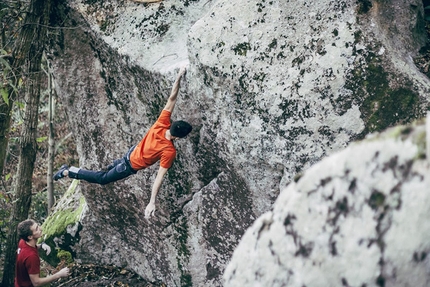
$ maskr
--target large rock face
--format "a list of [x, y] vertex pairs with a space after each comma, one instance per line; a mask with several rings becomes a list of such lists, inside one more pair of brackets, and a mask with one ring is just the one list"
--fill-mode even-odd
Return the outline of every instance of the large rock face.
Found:
[[385, 133], [354, 144], [308, 169], [303, 176], [283, 190], [275, 203], [273, 210], [262, 215], [244, 235], [225, 273], [226, 287], [231, 286], [322, 286], [430, 286], [429, 236], [430, 230], [429, 216], [430, 192], [429, 161], [425, 154], [426, 135], [425, 125], [393, 128]]
[[137, 143], [156, 119], [164, 106], [179, 67], [187, 63], [188, 70], [182, 86], [173, 118], [186, 120], [193, 124], [195, 130], [185, 139], [177, 142], [178, 156], [165, 181], [158, 197], [158, 216], [147, 222], [143, 217], [157, 165], [123, 181], [101, 187], [85, 183], [79, 187], [87, 202], [87, 208], [81, 218], [80, 240], [71, 249], [81, 261], [98, 262], [127, 266], [149, 280], [166, 282], [169, 286], [222, 286], [221, 275], [243, 233], [257, 217], [269, 210], [282, 188], [296, 175], [332, 152], [343, 149], [353, 140], [395, 124], [405, 123], [422, 116], [428, 105], [429, 82], [414, 66], [412, 58], [425, 43], [422, 2], [417, 0], [377, 1], [306, 1], [224, 0], [210, 1], [168, 0], [148, 5], [124, 1], [71, 1], [59, 3], [52, 18], [65, 29], [58, 29], [49, 54], [50, 62], [56, 77], [56, 87], [60, 100], [68, 105], [68, 116], [77, 142], [81, 167], [100, 169], [124, 154], [130, 146]]

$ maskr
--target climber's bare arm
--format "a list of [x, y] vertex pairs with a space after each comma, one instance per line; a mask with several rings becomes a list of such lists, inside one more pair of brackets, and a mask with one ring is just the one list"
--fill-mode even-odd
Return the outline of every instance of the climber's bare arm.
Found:
[[168, 169], [160, 166], [155, 180], [153, 184], [150, 201], [145, 210], [145, 217], [148, 218], [154, 215], [155, 209], [156, 211], [155, 204], [156, 198], [164, 178], [165, 174], [166, 174]]
[[180, 84], [182, 77], [185, 73], [186, 72], [186, 68], [184, 67], [182, 67], [179, 72], [175, 81], [172, 88], [171, 93], [165, 106], [164, 109], [165, 110], [172, 112], [176, 103], [177, 98], [180, 86]]

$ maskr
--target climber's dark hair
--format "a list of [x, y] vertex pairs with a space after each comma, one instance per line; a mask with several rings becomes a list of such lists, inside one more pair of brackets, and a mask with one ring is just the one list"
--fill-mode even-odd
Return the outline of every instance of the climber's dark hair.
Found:
[[192, 126], [187, 122], [180, 120], [181, 121], [177, 121], [173, 122], [170, 128], [170, 131], [171, 135], [177, 137], [182, 138], [188, 135], [192, 130]]

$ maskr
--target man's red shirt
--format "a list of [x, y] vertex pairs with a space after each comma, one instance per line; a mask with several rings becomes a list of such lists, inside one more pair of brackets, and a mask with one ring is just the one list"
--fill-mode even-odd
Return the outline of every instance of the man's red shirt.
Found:
[[28, 245], [25, 241], [21, 239], [18, 245], [16, 265], [15, 278], [15, 287], [32, 287], [33, 285], [30, 279], [29, 274], [40, 274], [40, 260], [38, 252], [37, 247], [32, 247]]

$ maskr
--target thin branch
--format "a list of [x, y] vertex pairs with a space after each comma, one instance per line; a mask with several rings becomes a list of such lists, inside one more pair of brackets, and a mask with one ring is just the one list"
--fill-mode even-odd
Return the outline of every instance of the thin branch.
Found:
[[164, 58], [172, 56], [176, 56], [175, 60], [176, 59], [180, 56], [177, 55], [177, 53], [173, 53], [173, 54], [164, 55], [164, 53], [155, 63], [154, 61], [153, 66]]
[[71, 132], [68, 134], [59, 141], [55, 148], [54, 154], [55, 152], [56, 154], [57, 149], [61, 146], [63, 142], [67, 140], [67, 139], [73, 135], [73, 133]]
[[12, 201], [12, 199], [10, 195], [10, 193], [7, 188], [5, 182], [3, 178], [3, 174], [1, 177], [1, 180], [2, 186], [5, 192], [5, 194], [10, 201]]
[[62, 29], [70, 30], [83, 28], [83, 26], [69, 27], [61, 27], [55, 26], [57, 27], [42, 24], [38, 23], [24, 23], [23, 26], [30, 25], [35, 25], [46, 28], [53, 29], [63, 30]]

